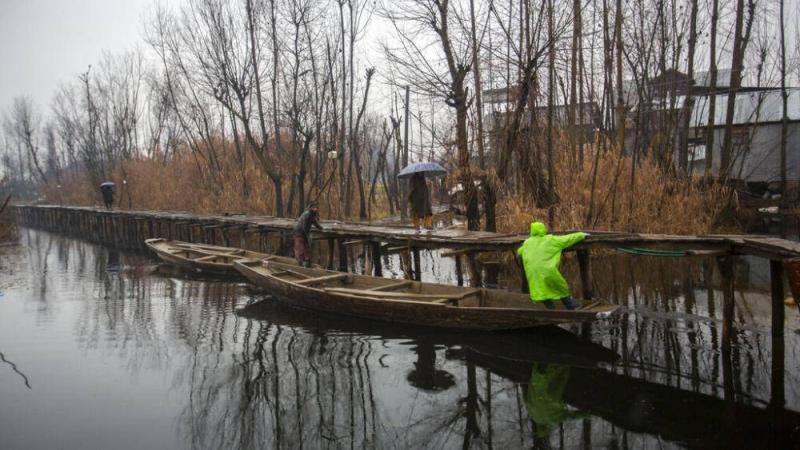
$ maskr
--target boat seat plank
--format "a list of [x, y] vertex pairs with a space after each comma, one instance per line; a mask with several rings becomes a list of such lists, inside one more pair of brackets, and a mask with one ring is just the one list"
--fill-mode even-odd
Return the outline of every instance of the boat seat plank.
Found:
[[368, 291], [386, 291], [398, 289], [408, 286], [412, 285], [414, 283], [409, 280], [405, 280], [398, 282], [379, 286], [368, 289]]
[[306, 279], [313, 278], [308, 275], [304, 273], [286, 268], [281, 268], [279, 272], [283, 272], [283, 274], [290, 274], [297, 277], [304, 279]]
[[201, 248], [186, 248], [180, 247], [182, 253], [186, 253], [187, 255], [191, 253], [204, 255], [209, 256], [234, 257], [243, 255], [243, 251], [240, 250], [236, 251], [228, 251], [226, 252], [209, 250]]
[[175, 247], [195, 251], [199, 251], [225, 253], [240, 254], [244, 252], [244, 250], [234, 248], [208, 245], [185, 243], [173, 243], [172, 246]]
[[432, 303], [443, 304], [445, 304], [453, 302], [457, 300], [458, 299], [446, 298], [440, 298], [442, 299], [432, 300]]
[[207, 255], [209, 256], [205, 256], [198, 258], [194, 259], [194, 261], [203, 262], [209, 262], [214, 260], [215, 259], [220, 257], [220, 255]]
[[337, 292], [355, 295], [362, 295], [368, 297], [397, 298], [401, 298], [425, 300], [436, 300], [441, 299], [456, 300], [460, 300], [472, 295], [479, 293], [480, 289], [475, 289], [457, 294], [422, 294], [399, 292], [386, 292], [369, 290], [346, 288], [326, 288], [327, 291]]
[[344, 273], [339, 273], [330, 275], [312, 278], [308, 278], [296, 281], [295, 283], [307, 286], [316, 284], [329, 282], [342, 280], [347, 279], [349, 275]]

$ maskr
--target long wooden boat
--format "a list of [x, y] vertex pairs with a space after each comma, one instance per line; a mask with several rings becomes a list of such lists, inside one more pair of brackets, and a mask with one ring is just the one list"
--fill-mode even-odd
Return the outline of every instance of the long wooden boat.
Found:
[[275, 260], [239, 260], [234, 261], [234, 267], [253, 283], [269, 290], [280, 301], [294, 307], [399, 323], [458, 329], [499, 330], [520, 329], [552, 324], [590, 321], [611, 316], [619, 307], [593, 302], [575, 310], [566, 310], [558, 301], [556, 309], [550, 310], [539, 303], [533, 303], [526, 294], [483, 288], [469, 288], [404, 280], [397, 280], [338, 272], [317, 268], [305, 268]]
[[467, 349], [501, 360], [563, 364], [578, 367], [595, 367], [613, 363], [620, 358], [617, 353], [601, 345], [587, 341], [574, 333], [555, 326], [546, 326], [520, 330], [497, 331], [467, 330], [425, 327], [371, 320], [362, 320], [317, 310], [314, 314], [308, 314], [303, 310], [290, 307], [279, 301], [262, 300], [235, 310], [237, 316], [301, 329], [317, 335], [328, 334], [339, 336], [356, 335], [398, 340], [414, 345], [445, 346], [450, 348], [452, 357], [462, 358]]
[[162, 261], [192, 272], [220, 275], [239, 275], [238, 271], [234, 268], [233, 263], [239, 260], [249, 260], [270, 258], [288, 264], [296, 264], [293, 259], [260, 253], [236, 248], [168, 240], [161, 238], [154, 238], [145, 240], [146, 246], [156, 254]]

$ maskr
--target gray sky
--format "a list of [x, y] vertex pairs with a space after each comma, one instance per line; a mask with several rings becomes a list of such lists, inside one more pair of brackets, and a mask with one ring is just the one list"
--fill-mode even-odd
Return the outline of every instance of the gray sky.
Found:
[[86, 70], [87, 66], [97, 62], [103, 50], [116, 51], [133, 48], [142, 43], [142, 20], [152, 8], [153, 0], [0, 0], [0, 90], [0, 109], [8, 108], [13, 97], [23, 94], [31, 96], [42, 111], [49, 109], [49, 103], [58, 85]]

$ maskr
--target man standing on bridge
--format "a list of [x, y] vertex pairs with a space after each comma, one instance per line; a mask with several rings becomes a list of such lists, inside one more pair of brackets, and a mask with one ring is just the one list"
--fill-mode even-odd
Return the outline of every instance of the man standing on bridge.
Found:
[[517, 251], [517, 255], [521, 257], [529, 289], [530, 297], [533, 302], [543, 302], [548, 309], [556, 309], [553, 300], [560, 300], [566, 309], [576, 309], [566, 281], [559, 272], [560, 260], [562, 251], [584, 240], [588, 233], [578, 232], [559, 236], [548, 234], [545, 224], [539, 222], [535, 222], [531, 224], [531, 235]]
[[114, 199], [114, 195], [113, 191], [115, 183], [107, 181], [100, 185], [101, 194], [105, 205], [106, 209], [111, 210], [113, 205]]
[[323, 229], [318, 220], [319, 213], [317, 203], [312, 201], [298, 219], [294, 229], [294, 255], [299, 265], [306, 267], [311, 267], [310, 229], [312, 225], [321, 231]]

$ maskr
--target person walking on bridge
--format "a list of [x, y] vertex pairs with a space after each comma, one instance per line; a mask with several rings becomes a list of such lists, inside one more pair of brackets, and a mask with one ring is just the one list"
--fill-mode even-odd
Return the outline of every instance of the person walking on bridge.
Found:
[[517, 255], [522, 259], [524, 270], [528, 284], [530, 297], [533, 302], [543, 302], [548, 309], [555, 309], [554, 300], [560, 300], [566, 309], [572, 310], [576, 308], [572, 298], [566, 281], [561, 274], [559, 270], [562, 251], [584, 240], [589, 234], [580, 232], [563, 235], [556, 235], [548, 234], [545, 224], [538, 222], [533, 222], [530, 227], [530, 236], [517, 251]]
[[304, 212], [300, 216], [294, 228], [294, 255], [299, 265], [306, 267], [311, 267], [311, 257], [310, 234], [312, 225], [321, 231], [323, 228], [318, 221], [319, 212], [317, 203], [312, 201]]
[[107, 181], [100, 185], [100, 189], [104, 204], [106, 209], [111, 210], [114, 202], [114, 194], [113, 190], [114, 190], [115, 183]]
[[410, 180], [410, 191], [408, 196], [414, 227], [418, 229], [424, 219], [424, 227], [428, 229], [433, 229], [433, 222], [431, 198], [430, 193], [425, 179], [425, 175], [422, 171], [413, 174]]

